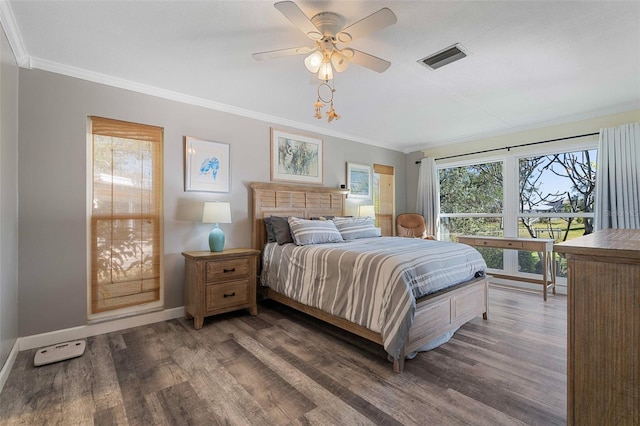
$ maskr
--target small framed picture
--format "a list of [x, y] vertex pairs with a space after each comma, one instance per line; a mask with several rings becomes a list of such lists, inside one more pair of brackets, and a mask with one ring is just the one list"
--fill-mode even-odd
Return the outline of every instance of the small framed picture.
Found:
[[350, 190], [349, 197], [366, 199], [372, 199], [372, 176], [371, 167], [368, 165], [359, 164], [350, 162], [347, 162], [347, 188]]
[[301, 183], [323, 184], [323, 143], [322, 139], [296, 134], [286, 132], [271, 128], [271, 181], [285, 181]]
[[185, 191], [194, 191], [217, 192], [228, 193], [230, 190], [230, 148], [229, 144], [204, 140], [186, 136], [185, 139]]

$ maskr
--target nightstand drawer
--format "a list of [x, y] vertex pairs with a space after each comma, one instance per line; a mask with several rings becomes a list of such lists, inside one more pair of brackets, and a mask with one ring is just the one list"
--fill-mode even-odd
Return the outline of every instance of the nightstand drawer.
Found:
[[242, 258], [225, 260], [212, 261], [206, 262], [206, 276], [205, 283], [217, 283], [223, 281], [235, 280], [248, 277], [250, 268], [250, 260], [247, 256]]
[[189, 319], [193, 316], [194, 329], [202, 329], [205, 317], [236, 310], [248, 308], [250, 315], [257, 315], [256, 292], [257, 262], [260, 250], [241, 248], [234, 248], [220, 252], [198, 251], [182, 253], [185, 258], [185, 318]]
[[248, 284], [246, 280], [242, 281], [236, 281], [220, 284], [206, 286], [206, 302], [205, 311], [213, 311], [232, 306], [248, 304], [249, 303]]

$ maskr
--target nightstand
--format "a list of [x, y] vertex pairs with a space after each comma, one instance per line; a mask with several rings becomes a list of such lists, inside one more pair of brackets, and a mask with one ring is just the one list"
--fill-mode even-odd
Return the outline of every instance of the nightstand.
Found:
[[181, 253], [185, 258], [185, 315], [187, 319], [194, 318], [194, 329], [202, 329], [204, 317], [241, 309], [248, 308], [251, 315], [257, 315], [256, 290], [257, 262], [260, 251], [252, 249], [230, 249], [220, 252], [201, 251], [185, 252]]

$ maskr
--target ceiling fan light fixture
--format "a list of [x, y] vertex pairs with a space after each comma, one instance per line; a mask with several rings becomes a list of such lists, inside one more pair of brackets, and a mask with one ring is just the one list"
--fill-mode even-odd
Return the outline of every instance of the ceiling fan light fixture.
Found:
[[337, 72], [342, 72], [346, 70], [349, 64], [349, 61], [347, 57], [340, 52], [338, 51], [334, 51], [331, 55], [331, 63]]
[[333, 78], [333, 70], [330, 62], [323, 62], [319, 68], [318, 75], [318, 79], [326, 81], [332, 80]]
[[[282, 0], [275, 3], [274, 7], [279, 11], [295, 26], [310, 39], [314, 41], [315, 46], [284, 49], [256, 53], [252, 56], [257, 60], [278, 58], [298, 54], [309, 55], [304, 58], [305, 67], [319, 79], [324, 81], [318, 86], [318, 97], [314, 105], [316, 118], [322, 118], [322, 109], [328, 104], [329, 108], [326, 114], [328, 122], [341, 118], [335, 111], [333, 100], [334, 86], [334, 72], [344, 72], [351, 62], [377, 72], [383, 72], [390, 66], [390, 62], [384, 60], [360, 51], [348, 48], [339, 49], [335, 43], [349, 43], [354, 39], [360, 38], [396, 23], [398, 19], [391, 10], [385, 7], [345, 27], [345, 20], [343, 16], [333, 12], [318, 12], [310, 18], [291, 0]], [[329, 94], [323, 97], [319, 91], [323, 88], [329, 90]]]
[[318, 72], [323, 62], [324, 56], [321, 51], [316, 51], [306, 57], [304, 61], [305, 66], [309, 72], [316, 73]]
[[343, 32], [339, 32], [336, 36], [336, 40], [341, 43], [348, 43], [352, 41], [352, 37], [349, 33]]
[[347, 59], [351, 59], [354, 55], [354, 50], [350, 48], [345, 48], [341, 50], [341, 54], [345, 56]]
[[321, 33], [317, 31], [314, 31], [306, 33], [307, 37], [308, 37], [312, 40], [317, 41], [321, 40], [323, 37], [322, 33]]

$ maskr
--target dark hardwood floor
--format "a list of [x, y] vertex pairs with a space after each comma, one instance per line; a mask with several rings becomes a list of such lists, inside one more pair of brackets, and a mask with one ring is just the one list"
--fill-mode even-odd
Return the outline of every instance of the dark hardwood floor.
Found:
[[320, 424], [437, 425], [553, 425], [566, 423], [566, 296], [552, 296], [544, 303], [541, 295], [490, 287], [489, 320], [476, 319], [463, 326], [447, 344], [406, 362], [404, 374], [394, 374], [381, 347], [269, 301], [261, 304], [256, 318], [242, 312], [207, 318], [202, 330], [194, 330], [190, 321], [174, 320], [88, 338], [86, 352], [82, 357], [41, 367], [32, 367], [36, 350], [20, 352], [0, 397], [0, 425], [87, 425], [216, 425]]

